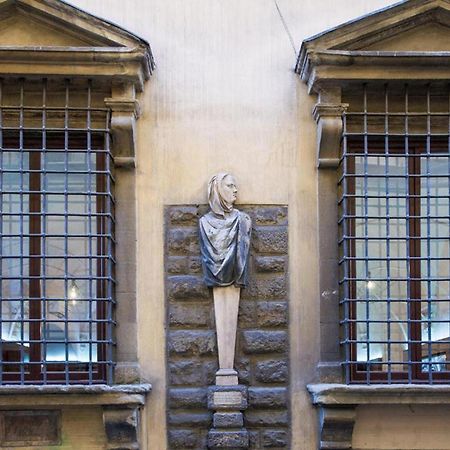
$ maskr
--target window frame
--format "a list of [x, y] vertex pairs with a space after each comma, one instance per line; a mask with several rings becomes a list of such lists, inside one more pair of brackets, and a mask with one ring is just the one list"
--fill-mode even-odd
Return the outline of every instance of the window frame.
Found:
[[[347, 171], [342, 177], [348, 176], [346, 207], [342, 206], [348, 225], [348, 254], [350, 258], [346, 263], [349, 277], [347, 281], [349, 297], [348, 317], [344, 317], [344, 322], [348, 321], [349, 327], [350, 351], [350, 379], [350, 383], [385, 383], [389, 382], [400, 383], [448, 383], [450, 379], [450, 369], [440, 372], [422, 371], [423, 349], [421, 307], [423, 303], [421, 289], [421, 244], [427, 237], [421, 236], [420, 226], [421, 216], [421, 195], [420, 191], [421, 169], [421, 159], [422, 155], [446, 153], [450, 160], [448, 139], [435, 139], [431, 144], [431, 139], [410, 137], [405, 144], [405, 139], [388, 136], [386, 138], [372, 139], [370, 143], [361, 144], [358, 139], [349, 137], [346, 144], [348, 155], [342, 156], [346, 159]], [[408, 359], [405, 364], [412, 362], [411, 368], [407, 367], [403, 372], [368, 370], [372, 364], [357, 361], [357, 322], [356, 306], [358, 301], [356, 291], [357, 276], [356, 267], [356, 245], [355, 228], [356, 224], [355, 209], [355, 157], [359, 155], [364, 156], [376, 156], [388, 158], [392, 154], [403, 155], [408, 159], [407, 184], [408, 188], [407, 203], [410, 212], [407, 222], [407, 230], [408, 250], [406, 258], [409, 275], [407, 283], [408, 298], [404, 301], [411, 306], [409, 316], [404, 320], [408, 322]], [[379, 365], [389, 365], [390, 361], [381, 361]], [[358, 370], [358, 365], [365, 366], [364, 370]], [[448, 368], [450, 359], [445, 364]]]

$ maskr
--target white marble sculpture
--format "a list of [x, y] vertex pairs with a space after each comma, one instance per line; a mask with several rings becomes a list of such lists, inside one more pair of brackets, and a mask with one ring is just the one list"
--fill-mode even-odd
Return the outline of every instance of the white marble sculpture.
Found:
[[200, 219], [200, 243], [205, 284], [213, 289], [215, 316], [217, 334], [219, 361], [219, 369], [216, 375], [216, 384], [225, 385], [238, 384], [237, 374], [234, 368], [234, 360], [237, 324], [240, 290], [247, 285], [248, 260], [251, 231], [251, 220], [248, 215], [234, 208], [237, 194], [237, 189], [234, 177], [227, 173], [219, 173], [211, 178], [208, 187], [208, 199], [211, 210]]

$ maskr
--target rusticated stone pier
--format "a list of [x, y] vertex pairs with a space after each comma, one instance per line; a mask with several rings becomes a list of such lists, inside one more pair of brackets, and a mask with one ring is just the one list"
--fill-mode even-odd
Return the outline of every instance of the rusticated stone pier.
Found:
[[[212, 292], [205, 287], [202, 280], [198, 234], [198, 220], [207, 210], [207, 206], [171, 206], [166, 208], [166, 252], [166, 285], [168, 368], [168, 446], [171, 450], [188, 449], [207, 449], [208, 431], [212, 428], [225, 432], [227, 428], [233, 435], [218, 434], [212, 437], [218, 444], [228, 437], [236, 440], [237, 448], [245, 442], [245, 436], [239, 434], [243, 417], [243, 426], [248, 431], [249, 449], [286, 449], [290, 447], [289, 423], [288, 378], [288, 297], [287, 284], [288, 256], [287, 208], [280, 206], [249, 206], [237, 205], [238, 209], [250, 215], [253, 225], [249, 280], [251, 284], [241, 293], [235, 366], [239, 376], [239, 384], [245, 388], [248, 406], [240, 411], [219, 411], [214, 414], [208, 407], [208, 387], [214, 385], [217, 366], [217, 355]], [[209, 404], [211, 408], [211, 389]]]

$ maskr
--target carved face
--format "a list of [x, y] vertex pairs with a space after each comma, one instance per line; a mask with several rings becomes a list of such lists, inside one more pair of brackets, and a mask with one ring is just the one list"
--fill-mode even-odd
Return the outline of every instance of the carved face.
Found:
[[225, 202], [231, 205], [236, 201], [237, 195], [238, 190], [237, 189], [236, 182], [233, 176], [229, 175], [227, 175], [222, 181], [221, 186], [220, 193], [223, 198]]

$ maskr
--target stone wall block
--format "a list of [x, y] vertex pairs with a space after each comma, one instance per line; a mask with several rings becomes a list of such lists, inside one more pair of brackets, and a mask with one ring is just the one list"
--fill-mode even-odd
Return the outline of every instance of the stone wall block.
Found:
[[269, 206], [265, 207], [259, 207], [252, 209], [249, 213], [253, 220], [256, 225], [287, 225], [288, 220], [287, 207], [279, 206]]
[[283, 410], [278, 411], [274, 410], [269, 411], [248, 409], [246, 412], [245, 417], [245, 426], [250, 428], [253, 427], [274, 427], [281, 426], [283, 427], [288, 426], [289, 421], [287, 411]]
[[172, 354], [179, 354], [191, 356], [206, 355], [212, 355], [216, 350], [216, 340], [214, 331], [182, 330], [178, 330], [169, 332], [169, 352]]
[[170, 425], [183, 426], [210, 426], [212, 419], [212, 415], [209, 411], [201, 412], [192, 412], [178, 411], [170, 411], [168, 415], [168, 422]]
[[183, 449], [198, 449], [198, 437], [196, 432], [192, 430], [188, 429], [175, 429], [173, 430], [169, 430], [168, 438], [169, 448], [170, 450]]
[[248, 391], [249, 399], [249, 404], [251, 408], [277, 408], [286, 407], [288, 402], [287, 388], [281, 387], [249, 387]]
[[170, 223], [173, 225], [184, 225], [197, 226], [199, 217], [198, 206], [178, 206], [170, 209], [169, 214]]
[[242, 332], [242, 346], [244, 353], [249, 354], [279, 353], [287, 352], [288, 346], [287, 333], [284, 331], [272, 331], [252, 330]]
[[169, 323], [174, 326], [195, 327], [204, 327], [209, 325], [211, 321], [211, 307], [209, 304], [199, 303], [192, 303], [171, 303], [169, 306]]
[[189, 257], [188, 270], [189, 268], [189, 273], [193, 273], [197, 274], [198, 273], [202, 273], [201, 257], [192, 257], [190, 259]]
[[287, 254], [288, 248], [288, 233], [286, 227], [255, 227], [252, 237], [253, 246], [258, 253], [281, 254]]
[[256, 256], [254, 259], [254, 266], [256, 271], [261, 273], [280, 272], [284, 272], [286, 264], [286, 258], [282, 256]]
[[186, 408], [184, 409], [207, 408], [207, 392], [206, 388], [173, 388], [169, 390], [169, 395], [168, 402], [170, 408], [179, 409]]
[[242, 290], [241, 295], [241, 300], [275, 300], [287, 298], [287, 293], [286, 278], [283, 276], [274, 276], [267, 278], [258, 278], [254, 276], [250, 280], [248, 287]]
[[208, 448], [214, 449], [218, 449], [227, 448], [231, 450], [236, 449], [248, 448], [248, 431], [219, 431], [211, 430], [208, 435]]
[[288, 306], [286, 302], [258, 302], [256, 306], [256, 316], [257, 326], [262, 327], [274, 327], [283, 326], [287, 325], [288, 315]]
[[170, 385], [178, 386], [181, 385], [196, 386], [200, 385], [204, 382], [203, 369], [203, 365], [200, 361], [192, 360], [177, 360], [175, 361], [171, 361], [168, 366], [169, 377], [169, 381]]
[[216, 428], [243, 428], [243, 414], [240, 412], [216, 412], [213, 416], [213, 426]]
[[185, 256], [171, 256], [167, 258], [167, 272], [170, 274], [187, 274], [188, 272], [188, 258]]
[[283, 383], [287, 381], [288, 377], [288, 365], [286, 360], [268, 360], [257, 362], [255, 370], [255, 376], [257, 381], [264, 383]]
[[251, 328], [255, 327], [256, 323], [256, 312], [255, 303], [252, 301], [246, 301], [242, 300], [239, 304], [239, 314], [238, 318], [239, 324], [242, 328]]
[[169, 299], [182, 300], [202, 300], [210, 298], [210, 293], [208, 289], [204, 284], [202, 278], [198, 276], [184, 276], [178, 275], [168, 277], [167, 284], [167, 294]]
[[264, 448], [280, 448], [287, 447], [288, 443], [288, 434], [286, 431], [274, 430], [265, 430], [262, 434], [262, 443]]
[[178, 228], [170, 230], [167, 237], [167, 247], [170, 255], [198, 255], [200, 251], [199, 245], [198, 232], [197, 228], [189, 228]]

